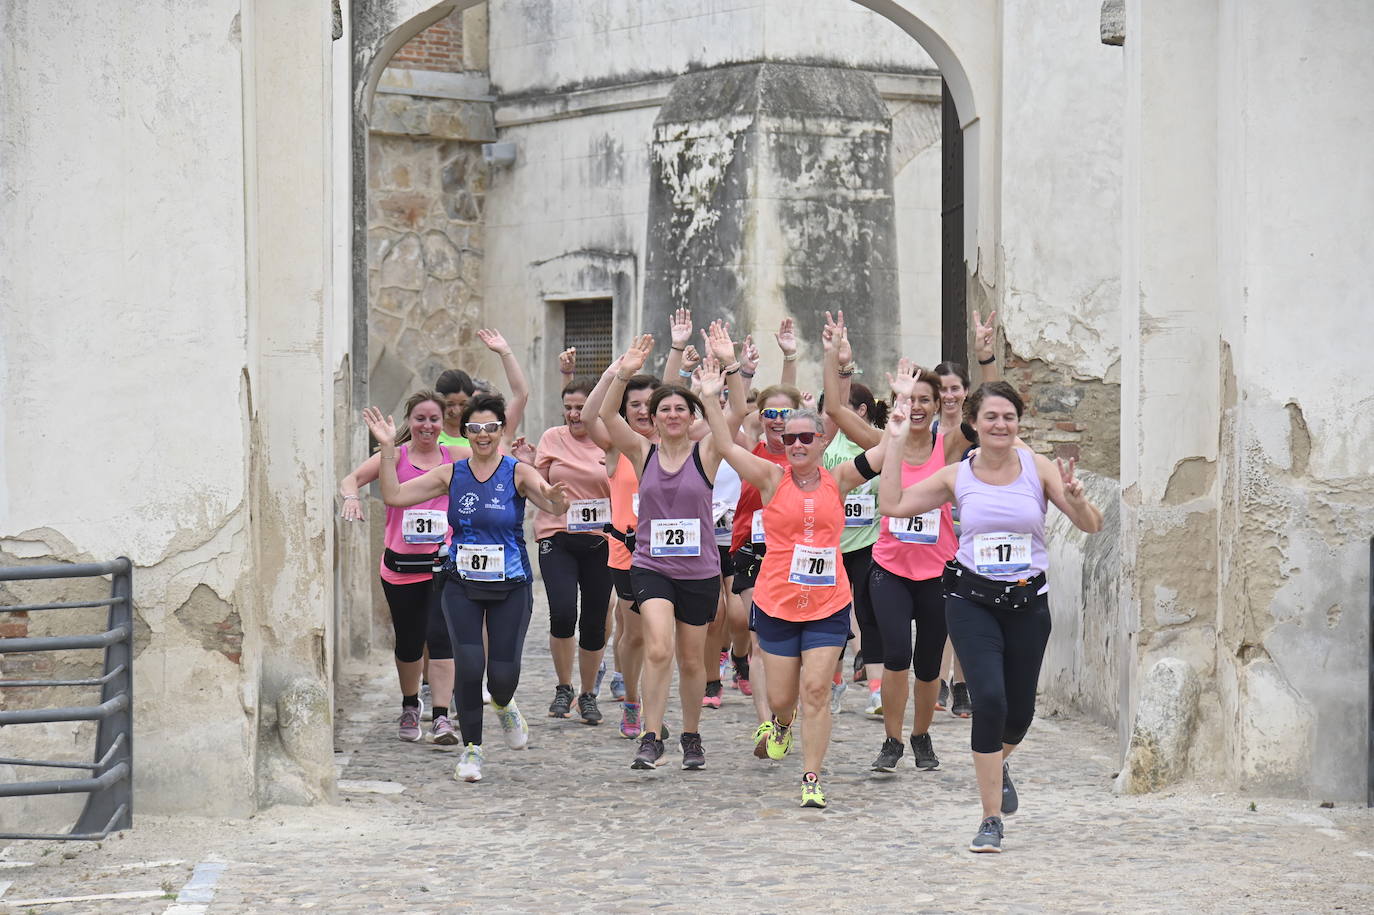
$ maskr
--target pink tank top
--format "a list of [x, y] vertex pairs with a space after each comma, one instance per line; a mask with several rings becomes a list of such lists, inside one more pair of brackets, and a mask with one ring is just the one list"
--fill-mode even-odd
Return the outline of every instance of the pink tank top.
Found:
[[[959, 543], [955, 533], [950, 503], [946, 503], [937, 509], [915, 518], [899, 518], [883, 517], [879, 536], [873, 548], [873, 560], [885, 570], [914, 581], [922, 581], [941, 577], [946, 563], [955, 556]], [[904, 489], [931, 476], [945, 466], [942, 434], [936, 434], [930, 458], [921, 465], [902, 464], [902, 485]]]
[[[448, 493], [409, 508], [387, 507], [384, 546], [396, 553], [423, 554], [445, 549], [449, 539], [447, 520]], [[383, 580], [393, 584], [409, 584], [430, 581], [432, 577], [429, 573], [399, 573], [388, 569], [383, 561], [380, 566], [380, 574]], [[403, 483], [429, 472], [416, 467], [409, 461], [408, 446], [401, 445], [397, 459], [397, 476], [399, 482]], [[445, 462], [452, 462], [451, 454], [446, 446], [439, 446]], [[406, 525], [407, 512], [411, 523]]]

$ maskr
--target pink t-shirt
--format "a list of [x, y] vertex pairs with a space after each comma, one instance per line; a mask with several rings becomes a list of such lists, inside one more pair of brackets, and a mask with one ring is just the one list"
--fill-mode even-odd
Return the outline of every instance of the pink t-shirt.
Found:
[[[603, 525], [610, 520], [610, 482], [607, 476], [604, 451], [589, 438], [576, 439], [565, 425], [546, 429], [538, 443], [535, 467], [549, 483], [566, 483], [569, 491], [569, 501], [575, 503], [570, 510], [575, 525], [581, 525], [580, 533], [600, 533]], [[569, 515], [555, 515], [539, 510], [535, 519], [535, 539], [543, 539], [569, 529]]]
[[[445, 494], [417, 505], [406, 508], [387, 507], [384, 546], [396, 553], [424, 554], [445, 548], [448, 541], [447, 510], [449, 495]], [[398, 481], [403, 483], [429, 472], [416, 467], [410, 462], [407, 444], [398, 448], [397, 473]], [[410, 584], [432, 580], [431, 573], [398, 573], [387, 568], [383, 559], [380, 568], [380, 574], [383, 580], [393, 584]], [[410, 538], [416, 542], [407, 542], [405, 521], [407, 512], [411, 513]], [[447, 446], [439, 446], [445, 462], [452, 462], [452, 457]], [[442, 540], [435, 540], [441, 530]]]
[[[946, 503], [936, 510], [911, 519], [883, 517], [879, 537], [873, 547], [873, 561], [887, 571], [914, 581], [922, 581], [941, 577], [946, 563], [955, 556], [959, 543], [955, 534], [950, 504]], [[943, 434], [936, 434], [930, 457], [921, 465], [902, 464], [902, 485], [904, 489], [932, 475], [945, 466]]]

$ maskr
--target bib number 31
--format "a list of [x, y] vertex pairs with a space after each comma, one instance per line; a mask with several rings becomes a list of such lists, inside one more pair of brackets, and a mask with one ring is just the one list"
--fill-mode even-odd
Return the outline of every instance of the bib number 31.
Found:
[[402, 538], [405, 543], [418, 544], [439, 544], [445, 541], [448, 529], [447, 512], [443, 510], [421, 509], [406, 509], [402, 517]]

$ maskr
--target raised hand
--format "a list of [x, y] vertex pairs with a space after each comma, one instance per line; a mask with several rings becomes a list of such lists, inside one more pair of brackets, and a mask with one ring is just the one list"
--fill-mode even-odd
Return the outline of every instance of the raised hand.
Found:
[[532, 465], [534, 464], [537, 456], [537, 449], [529, 443], [525, 436], [519, 436], [512, 441], [511, 446], [511, 456], [520, 462]]
[[559, 365], [560, 373], [564, 375], [575, 375], [576, 367], [576, 360], [575, 347], [569, 347], [560, 353], [559, 358]]
[[512, 349], [500, 332], [494, 329], [481, 328], [476, 331], [477, 336], [491, 351], [503, 357], [512, 354]]
[[736, 361], [734, 345], [730, 337], [728, 323], [721, 320], [716, 320], [711, 322], [709, 329], [702, 331], [706, 349], [709, 353], [726, 365], [730, 365]]
[[909, 396], [898, 396], [889, 412], [885, 428], [890, 436], [897, 441], [903, 438], [909, 433], [911, 400]]
[[697, 374], [701, 387], [701, 397], [706, 398], [718, 398], [721, 391], [724, 387], [725, 381], [721, 363], [714, 355], [705, 357]]
[[682, 371], [692, 372], [702, 362], [702, 356], [693, 344], [687, 344], [684, 348], [682, 356]]
[[741, 348], [740, 360], [742, 371], [751, 375], [756, 373], [761, 356], [751, 334], [746, 336]]
[[1066, 466], [1062, 458], [1057, 458], [1056, 462], [1060, 473], [1066, 498], [1071, 502], [1077, 503], [1086, 501], [1085, 492], [1082, 482], [1075, 477], [1076, 459], [1071, 457]]
[[840, 312], [840, 321], [836, 322], [828, 310], [824, 314], [825, 321], [822, 332], [822, 339], [824, 351], [830, 353], [836, 349], [842, 330], [842, 312]]
[[975, 351], [979, 359], [986, 360], [994, 355], [993, 349], [996, 313], [990, 313], [987, 323], [983, 323], [979, 310], [974, 310], [973, 315], [975, 328], [974, 333], [974, 341]]
[[693, 328], [691, 312], [689, 308], [678, 308], [673, 313], [670, 323], [670, 336], [672, 348], [681, 349], [691, 340]]
[[643, 334], [634, 340], [631, 346], [620, 359], [620, 366], [616, 372], [621, 379], [627, 380], [642, 369], [654, 346], [654, 337], [649, 334]]
[[394, 447], [396, 432], [396, 426], [394, 420], [389, 415], [383, 414], [377, 407], [368, 407], [363, 410], [363, 418], [374, 439], [381, 445], [385, 447]]
[[567, 483], [560, 481], [549, 486], [545, 491], [546, 498], [551, 502], [556, 514], [564, 514], [568, 511], [570, 504], [569, 493]]
[[797, 353], [798, 345], [794, 321], [791, 317], [783, 318], [775, 338], [784, 356], [793, 356]]
[[841, 318], [841, 325], [839, 339], [837, 346], [837, 358], [840, 366], [847, 366], [852, 362], [853, 356], [852, 348], [848, 339], [847, 330]]
[[895, 377], [891, 373], [887, 373], [887, 381], [892, 390], [899, 398], [904, 397], [909, 398], [913, 396], [916, 378], [920, 370], [918, 366], [906, 357], [902, 357], [899, 361], [897, 368], [897, 373]]

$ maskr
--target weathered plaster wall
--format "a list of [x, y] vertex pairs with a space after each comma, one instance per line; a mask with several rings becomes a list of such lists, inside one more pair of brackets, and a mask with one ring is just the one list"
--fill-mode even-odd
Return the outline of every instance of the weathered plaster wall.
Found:
[[[890, 157], [894, 174], [893, 195], [901, 323], [899, 351], [927, 367], [941, 361], [941, 154], [941, 109], [938, 96], [931, 99], [889, 100], [891, 116], [891, 142]], [[867, 384], [876, 386], [885, 368], [875, 363], [870, 353], [860, 353], [868, 373]]]

